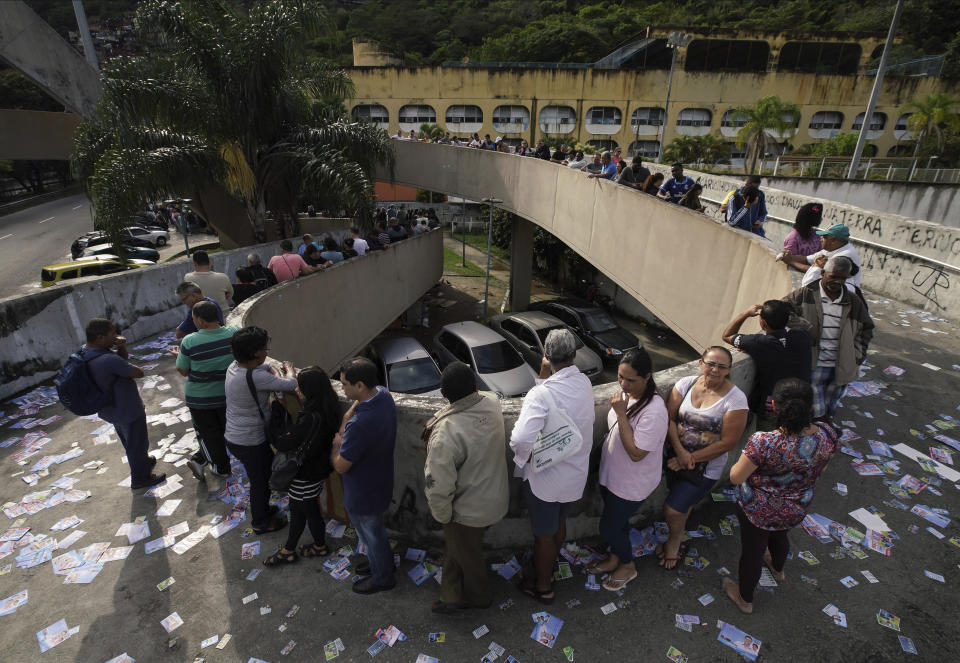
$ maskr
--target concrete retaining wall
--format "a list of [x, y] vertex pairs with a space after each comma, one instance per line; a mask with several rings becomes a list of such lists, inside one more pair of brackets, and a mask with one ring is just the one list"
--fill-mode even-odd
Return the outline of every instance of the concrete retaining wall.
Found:
[[[820, 200], [824, 205], [823, 228], [842, 222], [851, 228], [852, 240], [860, 255], [863, 265], [863, 285], [865, 290], [926, 310], [948, 316], [960, 310], [960, 229], [828, 201]], [[763, 186], [769, 215], [765, 229], [772, 249], [779, 250], [786, 235], [791, 229], [797, 211], [802, 205], [817, 199]], [[688, 175], [699, 179], [704, 188], [704, 196], [715, 204], [708, 204], [708, 216], [722, 224], [716, 205], [732, 189], [743, 184], [743, 176], [731, 177], [686, 171]], [[659, 170], [669, 176], [668, 167], [649, 163], [651, 170]]]
[[764, 177], [765, 181], [769, 187], [811, 198], [840, 203], [863, 209], [869, 209], [913, 219], [920, 219], [955, 228], [960, 228], [960, 186], [953, 184], [934, 184], [923, 182], [890, 182], [855, 180], [788, 177]]
[[440, 280], [443, 268], [442, 233], [430, 232], [393, 244], [386, 250], [373, 252], [333, 266], [321, 272], [279, 285], [247, 299], [230, 314], [229, 323], [240, 326], [257, 325], [270, 331], [272, 354], [300, 367], [317, 365], [329, 371], [341, 365], [344, 360], [354, 355]]
[[[92, 277], [70, 281], [44, 289], [32, 295], [0, 299], [0, 399], [51, 378], [58, 371], [66, 357], [85, 341], [83, 330], [87, 321], [94, 317], [109, 317], [131, 341], [174, 328], [182, 319], [186, 312], [173, 291], [192, 268], [190, 261], [184, 258], [178, 261], [103, 277]], [[247, 253], [258, 252], [264, 264], [279, 251], [278, 241], [211, 255], [214, 270], [233, 276], [236, 267], [245, 265]]]

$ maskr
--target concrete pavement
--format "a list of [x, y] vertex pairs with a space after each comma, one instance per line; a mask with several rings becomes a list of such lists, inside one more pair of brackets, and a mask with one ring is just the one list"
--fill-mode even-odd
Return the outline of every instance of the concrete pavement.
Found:
[[[742, 616], [722, 594], [720, 568], [736, 573], [739, 539], [720, 534], [719, 521], [734, 512], [731, 503], [711, 503], [692, 514], [688, 527], [710, 526], [717, 538], [691, 541], [709, 566], [665, 573], [650, 556], [638, 560], [640, 575], [621, 596], [586, 589], [582, 568], [557, 584], [558, 600], [546, 610], [566, 621], [552, 651], [530, 639], [531, 614], [545, 608], [518, 593], [506, 579], [490, 574], [494, 608], [441, 617], [428, 610], [439, 589], [432, 579], [417, 587], [406, 575], [414, 562], [403, 561], [396, 590], [366, 598], [351, 593], [349, 580], [336, 582], [316, 559], [273, 570], [260, 563], [283, 539], [286, 532], [244, 537], [245, 522], [216, 540], [209, 535], [181, 555], [169, 548], [146, 555], [144, 544], [161, 536], [166, 528], [186, 521], [191, 533], [230, 513], [230, 505], [216, 498], [223, 483], [198, 484], [184, 468], [166, 463], [184, 455], [169, 445], [182, 439], [188, 425], [170, 415], [182, 405], [163, 402], [182, 397], [182, 381], [169, 358], [141, 359], [157, 388], [142, 389], [148, 412], [158, 418], [150, 428], [153, 447], [165, 440], [159, 470], [181, 475], [182, 489], [157, 500], [117, 485], [127, 476], [120, 445], [92, 435], [102, 422], [70, 416], [57, 403], [20, 417], [15, 402], [1, 407], [16, 419], [4, 421], [0, 441], [42, 430], [53, 440], [19, 467], [13, 459], [22, 443], [0, 450], [0, 467], [9, 479], [0, 485], [0, 503], [14, 503], [68, 475], [89, 498], [6, 519], [7, 527], [29, 527], [31, 535], [46, 534], [61, 540], [76, 529], [88, 532], [70, 550], [106, 541], [114, 548], [128, 545], [126, 536], [113, 536], [120, 525], [144, 516], [151, 535], [135, 544], [127, 559], [107, 562], [91, 584], [65, 584], [47, 562], [30, 569], [17, 568], [13, 553], [0, 560], [0, 599], [28, 589], [29, 602], [0, 620], [5, 661], [41, 660], [35, 633], [61, 619], [79, 632], [42, 656], [51, 661], [105, 661], [124, 652], [138, 661], [245, 661], [251, 657], [274, 662], [321, 660], [323, 644], [340, 637], [346, 647], [337, 660], [365, 661], [376, 629], [394, 624], [409, 637], [377, 655], [377, 661], [414, 661], [421, 652], [447, 662], [479, 660], [494, 641], [521, 662], [565, 660], [561, 648], [573, 646], [577, 661], [661, 661], [671, 645], [695, 661], [737, 661], [741, 657], [717, 642], [716, 620], [730, 622], [761, 642], [760, 661], [893, 661], [903, 657], [896, 633], [876, 622], [879, 609], [901, 618], [901, 634], [914, 641], [921, 660], [951, 661], [960, 656], [955, 624], [960, 548], [947, 540], [960, 534], [955, 522], [928, 532], [928, 522], [894, 504], [923, 504], [957, 514], [960, 494], [947, 480], [913, 497], [893, 497], [883, 476], [861, 476], [853, 471], [850, 456], [838, 453], [822, 475], [811, 510], [849, 526], [860, 526], [846, 514], [860, 507], [876, 508], [898, 537], [888, 558], [868, 550], [865, 560], [838, 555], [838, 542], [820, 543], [798, 527], [790, 535], [794, 554], [809, 550], [820, 562], [813, 567], [795, 557], [786, 567], [787, 581], [770, 592], [758, 591], [753, 616]], [[892, 302], [870, 300], [878, 329], [863, 379], [879, 392], [860, 398], [848, 397], [839, 417], [853, 434], [846, 445], [864, 455], [873, 453], [867, 439], [906, 444], [925, 453], [930, 445], [952, 451], [932, 435], [956, 437], [958, 358], [957, 326]], [[84, 455], [55, 466], [31, 488], [22, 480], [44, 456], [69, 452], [76, 445]], [[411, 541], [395, 531], [398, 552], [425, 547], [432, 558], [442, 554], [436, 542]], [[902, 475], [929, 476], [918, 464], [893, 451]], [[674, 627], [675, 614], [696, 614], [704, 624], [686, 632]], [[64, 417], [27, 430], [9, 428], [26, 417]], [[85, 521], [77, 527], [53, 533], [49, 527], [72, 514]], [[830, 602], [846, 614], [845, 629], [820, 611]], [[168, 635], [159, 622], [176, 611], [185, 623]], [[202, 639], [232, 634], [224, 649], [201, 648]], [[261, 554], [241, 560], [241, 545], [260, 540]], [[503, 562], [523, 550], [489, 551], [488, 562]], [[154, 514], [167, 500], [182, 500], [168, 517]], [[356, 545], [356, 539], [328, 537], [328, 545]], [[445, 632], [445, 643], [430, 643], [430, 632]], [[600, 609], [610, 602], [625, 601], [610, 615]], [[176, 582], [161, 592], [155, 585], [171, 576]], [[475, 639], [471, 632], [485, 624], [490, 634]], [[840, 581], [849, 575], [859, 583], [848, 590]], [[944, 577], [944, 584], [923, 575], [925, 569]], [[845, 497], [831, 489], [839, 482], [848, 486]], [[697, 600], [709, 592], [716, 599], [704, 606]], [[291, 640], [297, 643], [286, 657], [280, 652]], [[870, 571], [879, 582], [871, 584], [860, 571]], [[73, 473], [95, 460], [103, 464]], [[254, 580], [246, 579], [253, 569], [262, 571]]]

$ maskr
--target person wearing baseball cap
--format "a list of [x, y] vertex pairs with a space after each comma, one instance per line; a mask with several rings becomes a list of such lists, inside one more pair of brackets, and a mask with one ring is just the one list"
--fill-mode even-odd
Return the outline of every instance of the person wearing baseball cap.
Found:
[[852, 261], [855, 267], [854, 273], [846, 281], [846, 286], [851, 292], [856, 292], [860, 289], [861, 281], [861, 262], [857, 250], [850, 242], [850, 231], [848, 226], [841, 224], [836, 224], [825, 230], [819, 229], [815, 232], [820, 236], [822, 249], [818, 252], [806, 257], [784, 252], [778, 259], [799, 270], [805, 272], [800, 286], [805, 286], [822, 278], [823, 267], [828, 259], [837, 256], [847, 257]]

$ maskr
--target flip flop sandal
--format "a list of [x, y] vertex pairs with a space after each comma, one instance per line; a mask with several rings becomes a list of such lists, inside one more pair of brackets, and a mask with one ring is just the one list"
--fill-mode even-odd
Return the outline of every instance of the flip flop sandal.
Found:
[[617, 592], [625, 588], [630, 582], [638, 577], [638, 572], [634, 571], [631, 576], [621, 579], [614, 578], [610, 576], [602, 583], [602, 587], [606, 590], [614, 592]]
[[298, 558], [296, 553], [292, 552], [288, 554], [278, 551], [263, 561], [264, 566], [276, 566], [286, 564], [291, 564], [297, 562]]

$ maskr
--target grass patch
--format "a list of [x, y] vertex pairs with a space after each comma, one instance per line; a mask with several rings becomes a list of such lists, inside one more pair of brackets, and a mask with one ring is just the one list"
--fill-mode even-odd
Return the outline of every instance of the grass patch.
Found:
[[486, 272], [476, 265], [468, 261], [466, 262], [466, 266], [461, 266], [462, 256], [446, 247], [444, 249], [444, 266], [443, 270], [444, 274], [452, 274], [466, 276], [483, 276]]
[[[487, 241], [488, 237], [486, 233], [466, 233], [466, 244], [485, 253], [487, 249]], [[509, 263], [510, 259], [510, 251], [491, 244], [491, 251], [492, 255], [504, 261]], [[458, 233], [455, 233], [450, 235], [457, 241], [461, 241], [462, 235]]]

